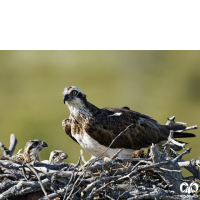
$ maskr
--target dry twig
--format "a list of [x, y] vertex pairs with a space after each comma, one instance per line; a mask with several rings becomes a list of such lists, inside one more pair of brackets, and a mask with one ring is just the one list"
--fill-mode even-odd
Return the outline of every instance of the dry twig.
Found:
[[[151, 155], [147, 154], [144, 158], [134, 158], [124, 159], [116, 158], [120, 151], [112, 157], [109, 161], [100, 163], [97, 162], [105, 152], [105, 151], [98, 157], [86, 163], [84, 167], [80, 167], [80, 159], [84, 160], [83, 154], [80, 157], [77, 164], [69, 164], [65, 163], [58, 165], [47, 164], [39, 162], [35, 162], [33, 166], [29, 164], [23, 164], [15, 163], [11, 160], [0, 160], [0, 200], [9, 199], [13, 197], [20, 199], [28, 194], [33, 194], [31, 199], [38, 199], [37, 194], [43, 191], [44, 195], [42, 199], [48, 199], [63, 198], [64, 200], [69, 199], [85, 199], [89, 200], [94, 198], [99, 199], [156, 199], [172, 199], [177, 200], [183, 198], [185, 194], [181, 194], [180, 189], [180, 183], [191, 181], [182, 177], [182, 172], [180, 167], [184, 167], [194, 174], [192, 175], [200, 180], [200, 171], [194, 167], [199, 166], [200, 162], [199, 160], [184, 161], [182, 158], [185, 154], [190, 153], [190, 149], [188, 149], [180, 155], [173, 151], [166, 143], [165, 152], [161, 155], [156, 145], [152, 144], [151, 149]], [[130, 125], [115, 138], [106, 150], [108, 150], [116, 139], [118, 137], [126, 131], [131, 125]], [[169, 138], [168, 142], [174, 142], [172, 133]], [[174, 123], [174, 117], [168, 120], [168, 124]], [[192, 199], [198, 199], [196, 195], [192, 195]], [[22, 174], [21, 169], [25, 169]]]

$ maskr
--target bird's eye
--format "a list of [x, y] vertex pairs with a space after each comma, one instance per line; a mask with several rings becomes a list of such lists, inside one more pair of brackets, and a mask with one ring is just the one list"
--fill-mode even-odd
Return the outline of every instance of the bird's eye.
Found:
[[34, 143], [33, 146], [36, 146], [38, 144]]
[[78, 94], [76, 93], [78, 92], [74, 90], [72, 93], [74, 95]]
[[55, 154], [56, 158], [59, 154], [57, 153]]

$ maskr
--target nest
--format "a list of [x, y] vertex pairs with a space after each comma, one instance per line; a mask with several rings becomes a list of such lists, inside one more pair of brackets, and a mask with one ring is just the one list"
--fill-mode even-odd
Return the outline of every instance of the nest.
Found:
[[[191, 152], [189, 148], [181, 154], [177, 154], [166, 142], [165, 148], [163, 153], [159, 153], [159, 147], [153, 144], [145, 156], [143, 150], [136, 151], [129, 159], [120, 159], [116, 156], [120, 153], [120, 151], [110, 159], [102, 161], [100, 156], [88, 162], [81, 166], [81, 160], [85, 161], [82, 154], [76, 164], [63, 163], [58, 165], [52, 164], [46, 164], [41, 162], [23, 163], [16, 163], [10, 160], [6, 160], [4, 155], [0, 157], [0, 200], [11, 200], [18, 199], [22, 200], [26, 199], [30, 200], [41, 199], [57, 199], [55, 200], [68, 199], [72, 200], [81, 199], [109, 199], [113, 200], [118, 199], [127, 199], [131, 200], [136, 199], [198, 199], [198, 190], [200, 175], [199, 170], [195, 167], [200, 165], [200, 160], [195, 160], [185, 161], [181, 157]], [[4, 154], [11, 155], [14, 150], [16, 142], [11, 134], [11, 147], [9, 151], [1, 144]], [[181, 168], [183, 167], [190, 171], [194, 175], [183, 179]], [[172, 132], [169, 137], [169, 142], [173, 142]]]

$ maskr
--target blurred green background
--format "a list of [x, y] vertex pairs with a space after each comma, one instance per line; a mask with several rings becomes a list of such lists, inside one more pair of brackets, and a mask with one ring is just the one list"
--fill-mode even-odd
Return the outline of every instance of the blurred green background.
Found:
[[[79, 87], [87, 96], [88, 101], [99, 107], [119, 107], [128, 106], [133, 110], [148, 114], [161, 123], [165, 124], [167, 120], [166, 118], [175, 115], [177, 121], [187, 122], [190, 125], [199, 125], [200, 111], [200, 51], [0, 51], [0, 140], [9, 148], [9, 142], [10, 134], [14, 133], [18, 140], [18, 142], [15, 152], [24, 147], [27, 141], [33, 139], [39, 139], [46, 142], [50, 147], [44, 148], [41, 153], [41, 159], [48, 159], [50, 152], [56, 149], [60, 149], [67, 153], [69, 157], [66, 162], [73, 163], [77, 163], [80, 153], [81, 147], [68, 137], [64, 132], [61, 125], [62, 120], [69, 117], [69, 111], [66, 105], [63, 104], [63, 97], [62, 92], [64, 88], [73, 85]], [[199, 130], [193, 130], [197, 138], [181, 139], [190, 143], [186, 147], [192, 147], [192, 152], [188, 155], [184, 156], [184, 159], [197, 159], [200, 155], [199, 134]], [[85, 158], [89, 159], [90, 155], [84, 151]]]

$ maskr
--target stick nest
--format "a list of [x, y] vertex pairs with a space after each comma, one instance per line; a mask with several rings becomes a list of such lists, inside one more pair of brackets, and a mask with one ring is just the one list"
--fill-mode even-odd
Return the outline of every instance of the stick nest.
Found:
[[[174, 141], [171, 133], [168, 141], [165, 146], [164, 153], [160, 153], [158, 147], [153, 143], [146, 156], [143, 150], [136, 151], [129, 159], [119, 159], [116, 154], [110, 159], [102, 161], [101, 157], [93, 159], [81, 166], [81, 160], [84, 161], [84, 157], [82, 153], [77, 164], [71, 164], [63, 163], [59, 165], [54, 165], [46, 164], [41, 162], [27, 163], [22, 164], [14, 162], [6, 158], [11, 156], [17, 143], [15, 137], [11, 134], [11, 144], [9, 150], [0, 142], [0, 146], [4, 151], [4, 155], [0, 156], [0, 200], [11, 200], [18, 199], [22, 200], [26, 199], [30, 200], [43, 199], [69, 200], [88, 199], [110, 199], [112, 200], [125, 199], [131, 200], [136, 199], [198, 199], [199, 192], [198, 188], [200, 176], [199, 170], [195, 167], [200, 167], [200, 161], [193, 159], [189, 161], [182, 160], [182, 156], [191, 152], [189, 148], [181, 154], [177, 154], [173, 149], [170, 149], [169, 143]], [[183, 167], [192, 173], [192, 176], [183, 178], [181, 168]], [[188, 189], [192, 182], [197, 187]], [[181, 188], [181, 184], [186, 186]]]

